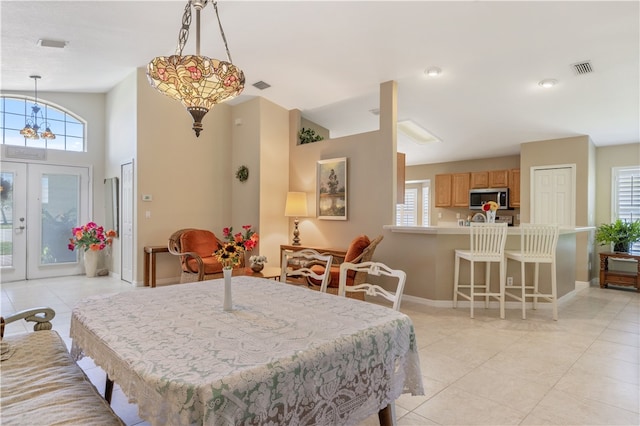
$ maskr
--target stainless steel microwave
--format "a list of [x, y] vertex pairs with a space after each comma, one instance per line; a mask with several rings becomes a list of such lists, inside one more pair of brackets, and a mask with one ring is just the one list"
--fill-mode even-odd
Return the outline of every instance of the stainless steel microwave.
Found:
[[504, 210], [509, 209], [509, 188], [488, 188], [486, 189], [471, 189], [469, 195], [469, 208], [472, 210], [481, 210], [483, 205], [484, 204], [490, 201], [495, 201], [500, 205], [499, 209]]

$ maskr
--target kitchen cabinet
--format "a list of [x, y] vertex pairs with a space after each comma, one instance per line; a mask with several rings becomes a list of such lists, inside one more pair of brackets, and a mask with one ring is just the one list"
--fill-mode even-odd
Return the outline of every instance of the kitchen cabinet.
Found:
[[499, 170], [495, 171], [489, 171], [488, 182], [488, 188], [507, 188], [509, 184], [509, 170]]
[[435, 207], [450, 207], [452, 199], [452, 174], [440, 174], [435, 176]]
[[509, 183], [509, 170], [495, 170], [493, 171], [488, 171], [474, 172], [470, 173], [470, 189], [499, 188], [507, 188]]
[[397, 152], [397, 198], [396, 203], [400, 204], [404, 204], [405, 200], [405, 176], [406, 154]]
[[452, 198], [451, 205], [454, 207], [469, 207], [469, 199], [470, 173], [457, 173], [452, 175]]
[[520, 169], [513, 169], [509, 171], [509, 186], [508, 184], [510, 200], [509, 201], [510, 207], [515, 208], [520, 208]]
[[489, 172], [483, 171], [485, 172], [472, 172], [470, 175], [470, 189], [481, 189], [489, 187]]

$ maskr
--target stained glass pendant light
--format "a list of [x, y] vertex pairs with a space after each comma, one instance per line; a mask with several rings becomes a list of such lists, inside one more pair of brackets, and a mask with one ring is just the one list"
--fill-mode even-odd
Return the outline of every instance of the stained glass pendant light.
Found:
[[[147, 76], [152, 87], [164, 94], [181, 102], [194, 119], [193, 127], [197, 137], [203, 129], [201, 120], [204, 116], [214, 105], [237, 96], [243, 91], [245, 80], [244, 73], [232, 63], [226, 39], [220, 20], [216, 0], [188, 0], [182, 18], [182, 24], [178, 37], [178, 44], [175, 55], [167, 57], [162, 56], [152, 59], [147, 68]], [[200, 55], [200, 13], [209, 3], [213, 5], [226, 51], [228, 61], [213, 59]], [[196, 11], [196, 54], [183, 56], [182, 52], [188, 39], [192, 15], [192, 6]]]
[[[50, 129], [50, 125], [45, 121], [40, 108], [38, 105], [37, 94], [37, 80], [42, 77], [38, 75], [31, 75], [30, 78], [34, 79], [35, 89], [35, 99], [30, 118], [26, 120], [25, 127], [19, 133], [28, 139], [40, 139], [41, 136], [44, 139], [55, 139], [56, 137], [54, 133]], [[45, 127], [45, 131], [39, 134], [38, 132], [41, 127]], [[40, 126], [38, 123], [38, 119], [40, 119]]]

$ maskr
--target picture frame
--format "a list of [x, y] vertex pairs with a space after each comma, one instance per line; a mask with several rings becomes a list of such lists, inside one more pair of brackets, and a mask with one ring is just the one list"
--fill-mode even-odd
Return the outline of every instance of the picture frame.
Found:
[[317, 195], [316, 200], [318, 219], [333, 220], [347, 220], [348, 189], [347, 180], [347, 157], [322, 160], [317, 161]]

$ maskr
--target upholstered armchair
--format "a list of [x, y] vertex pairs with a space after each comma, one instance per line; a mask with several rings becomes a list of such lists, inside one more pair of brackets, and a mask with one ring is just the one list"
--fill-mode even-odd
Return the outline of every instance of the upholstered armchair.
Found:
[[[343, 261], [355, 264], [371, 261], [372, 257], [377, 246], [383, 238], [383, 234], [371, 240], [364, 234], [353, 239], [348, 248]], [[340, 264], [333, 263], [330, 269], [330, 273], [327, 292], [333, 294], [338, 294], [340, 274]], [[367, 276], [366, 272], [347, 271], [346, 286], [351, 286], [361, 284], [365, 282]], [[347, 296], [349, 297], [364, 299], [364, 293], [352, 293]], [[317, 273], [321, 273], [323, 268], [321, 265], [315, 265], [311, 268]], [[310, 287], [319, 289], [319, 284], [309, 280]]]
[[213, 232], [207, 230], [189, 228], [176, 231], [171, 236], [168, 242], [168, 248], [170, 253], [180, 257], [181, 267], [182, 270], [180, 283], [202, 281], [208, 279], [218, 278], [222, 276], [222, 265], [213, 254], [216, 251], [225, 243], [217, 238]]

